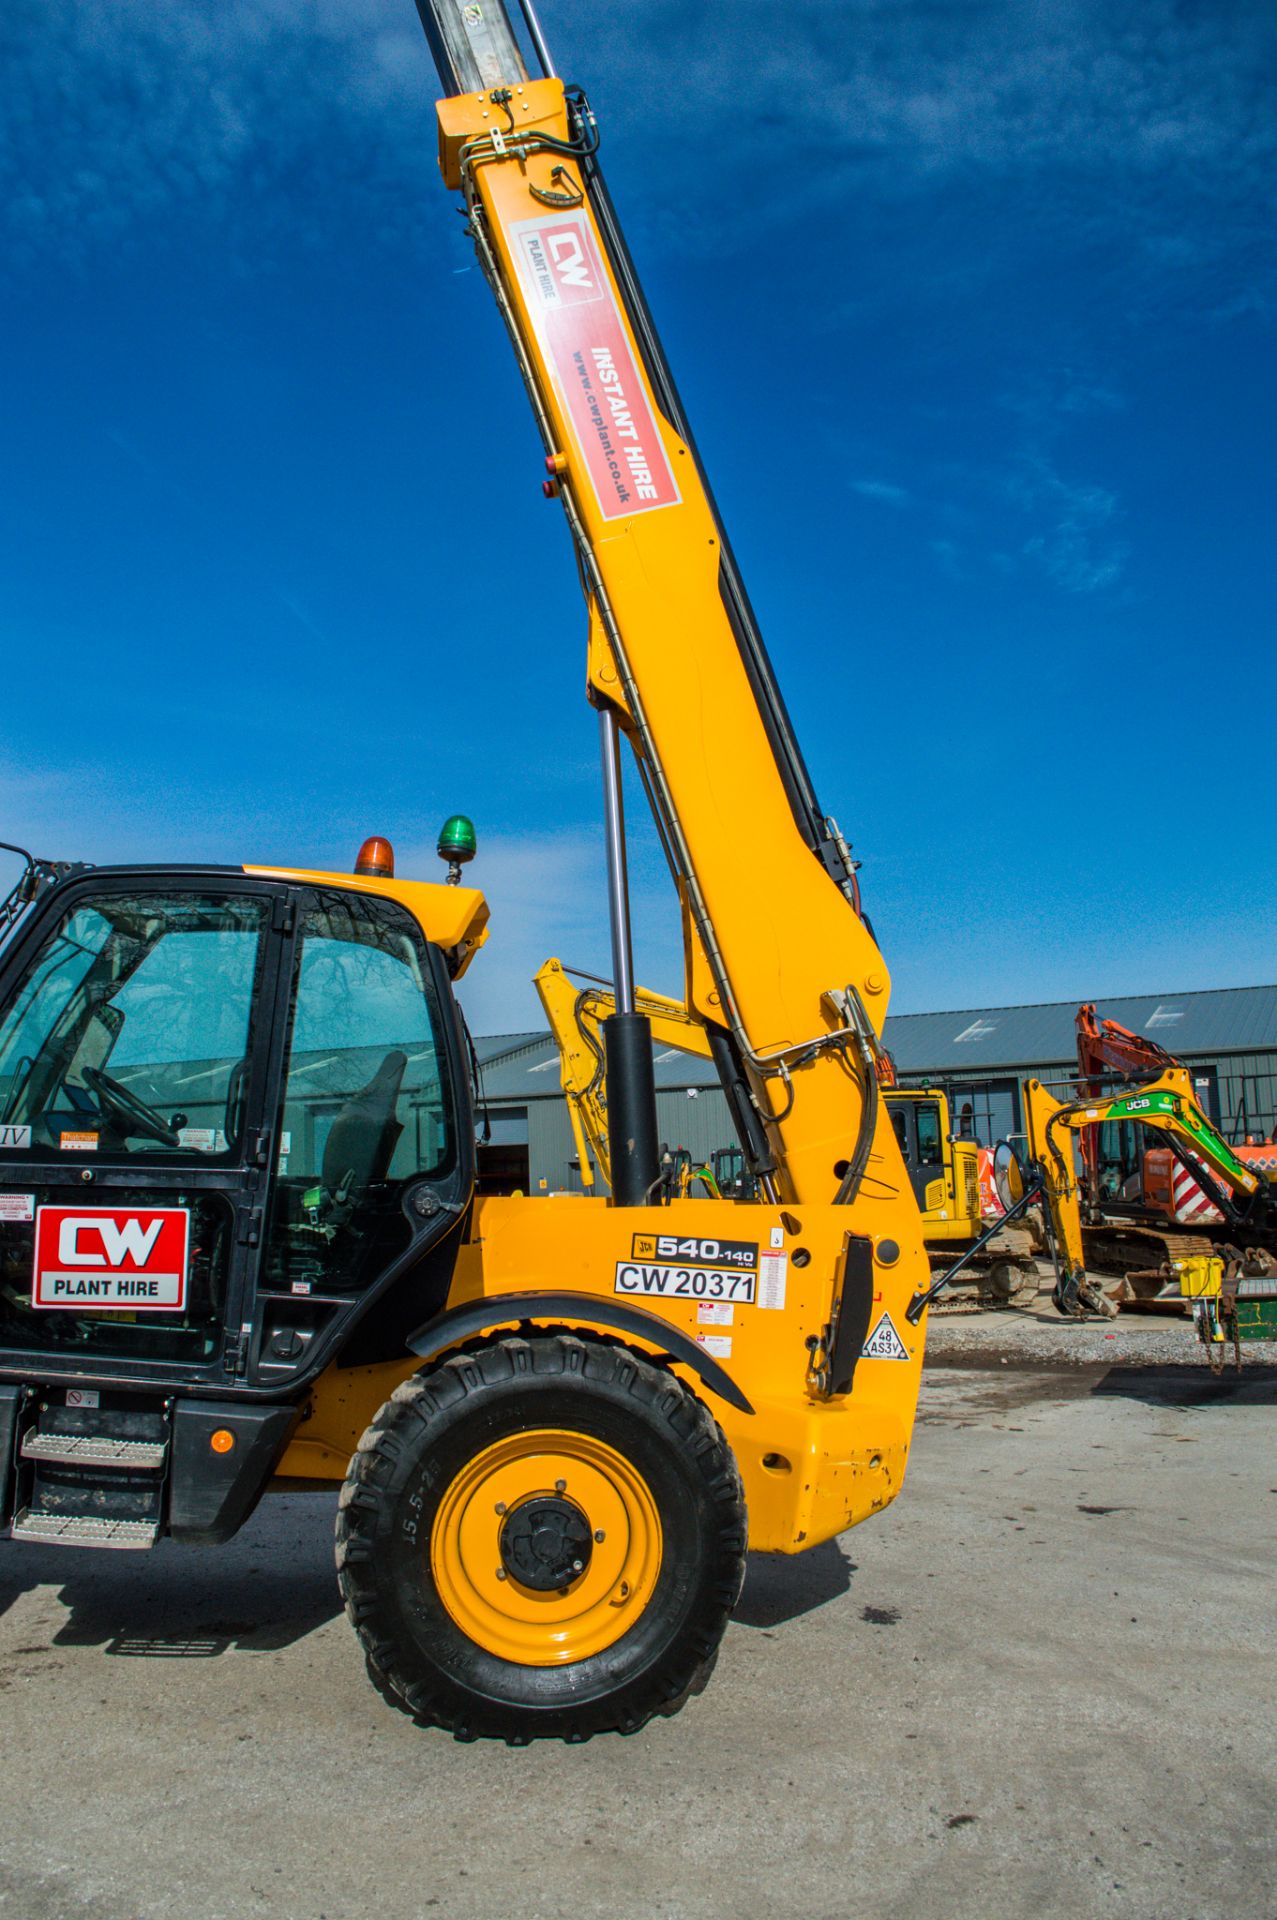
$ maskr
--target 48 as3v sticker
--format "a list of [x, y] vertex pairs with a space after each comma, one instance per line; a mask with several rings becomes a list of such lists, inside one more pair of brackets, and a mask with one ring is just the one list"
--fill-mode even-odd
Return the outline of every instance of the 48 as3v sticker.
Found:
[[623, 1294], [731, 1301], [749, 1304], [755, 1302], [756, 1272], [686, 1265], [657, 1265], [632, 1260], [617, 1262], [614, 1290]]

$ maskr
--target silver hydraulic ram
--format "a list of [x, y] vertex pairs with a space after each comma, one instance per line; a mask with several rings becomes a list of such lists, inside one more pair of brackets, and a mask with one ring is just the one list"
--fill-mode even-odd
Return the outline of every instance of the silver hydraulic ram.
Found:
[[[516, 85], [530, 78], [525, 58], [502, 0], [416, 0], [417, 8], [445, 95], [453, 95]], [[520, 0], [520, 8], [534, 55], [546, 78], [555, 72], [531, 0]]]

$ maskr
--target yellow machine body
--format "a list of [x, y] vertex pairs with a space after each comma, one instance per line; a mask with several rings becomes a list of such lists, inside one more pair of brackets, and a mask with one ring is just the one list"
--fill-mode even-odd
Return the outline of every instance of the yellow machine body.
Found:
[[[487, 1197], [476, 1203], [469, 1240], [461, 1247], [449, 1308], [495, 1296], [550, 1291], [580, 1295], [580, 1315], [559, 1310], [530, 1323], [595, 1328], [590, 1299], [626, 1269], [635, 1270], [636, 1291], [624, 1295], [707, 1348], [749, 1400], [749, 1413], [719, 1398], [687, 1371], [682, 1376], [707, 1398], [732, 1447], [745, 1486], [751, 1549], [792, 1554], [813, 1547], [882, 1509], [901, 1488], [908, 1454], [924, 1346], [923, 1333], [904, 1319], [912, 1288], [899, 1259], [876, 1264], [870, 1343], [885, 1314], [901, 1343], [898, 1358], [889, 1337], [880, 1340], [884, 1357], [859, 1359], [853, 1394], [832, 1399], [821, 1396], [813, 1372], [838, 1286], [847, 1225], [843, 1207], [803, 1208], [798, 1218], [788, 1209], [723, 1201], [685, 1201], [658, 1209], [616, 1209], [600, 1198], [560, 1196], [543, 1198]], [[341, 1481], [359, 1435], [392, 1390], [420, 1364], [408, 1356], [379, 1366], [329, 1369], [313, 1390], [306, 1414], [277, 1470], [283, 1478]], [[740, 1241], [760, 1235], [760, 1252], [774, 1264], [760, 1284], [777, 1304], [747, 1304], [710, 1297], [655, 1298], [642, 1292], [641, 1276], [668, 1240], [673, 1246]], [[512, 1311], [492, 1326], [529, 1324], [523, 1313]], [[631, 1338], [638, 1351], [660, 1351], [660, 1342]]]

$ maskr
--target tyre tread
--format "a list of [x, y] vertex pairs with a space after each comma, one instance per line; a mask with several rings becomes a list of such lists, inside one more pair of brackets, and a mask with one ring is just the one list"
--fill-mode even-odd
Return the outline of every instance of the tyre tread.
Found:
[[[703, 1689], [712, 1671], [725, 1627], [744, 1581], [747, 1535], [743, 1490], [732, 1451], [708, 1407], [666, 1369], [616, 1342], [565, 1332], [492, 1338], [456, 1353], [400, 1383], [361, 1436], [339, 1499], [336, 1533], [338, 1578], [345, 1609], [363, 1649], [370, 1678], [383, 1699], [421, 1724], [441, 1727], [463, 1741], [485, 1736], [521, 1745], [536, 1737], [556, 1737], [576, 1744], [602, 1732], [634, 1733], [656, 1715], [669, 1716]], [[608, 1696], [531, 1715], [521, 1708], [472, 1696], [461, 1700], [440, 1674], [431, 1683], [405, 1657], [376, 1574], [376, 1537], [396, 1468], [431, 1426], [479, 1392], [527, 1379], [564, 1378], [622, 1393], [668, 1430], [677, 1448], [692, 1465], [718, 1516], [715, 1617], [686, 1631], [639, 1682]]]

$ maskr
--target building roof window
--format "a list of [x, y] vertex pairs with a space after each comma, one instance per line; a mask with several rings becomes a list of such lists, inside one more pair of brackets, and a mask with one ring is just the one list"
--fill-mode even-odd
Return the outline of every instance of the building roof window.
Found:
[[997, 1023], [978, 1018], [953, 1038], [953, 1045], [974, 1043], [991, 1035], [997, 1030]]

